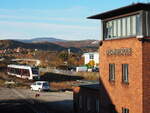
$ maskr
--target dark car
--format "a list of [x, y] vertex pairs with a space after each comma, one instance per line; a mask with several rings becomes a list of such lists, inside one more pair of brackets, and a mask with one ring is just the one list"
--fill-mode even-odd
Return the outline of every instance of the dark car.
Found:
[[98, 67], [94, 67], [92, 70], [92, 72], [99, 72], [99, 68]]

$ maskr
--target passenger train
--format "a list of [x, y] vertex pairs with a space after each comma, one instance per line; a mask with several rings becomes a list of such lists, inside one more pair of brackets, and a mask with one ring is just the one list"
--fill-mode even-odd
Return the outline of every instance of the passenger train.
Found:
[[10, 75], [22, 78], [31, 80], [34, 79], [39, 79], [40, 77], [39, 73], [39, 69], [36, 67], [34, 67], [26, 65], [19, 65], [11, 64], [7, 66], [7, 74]]

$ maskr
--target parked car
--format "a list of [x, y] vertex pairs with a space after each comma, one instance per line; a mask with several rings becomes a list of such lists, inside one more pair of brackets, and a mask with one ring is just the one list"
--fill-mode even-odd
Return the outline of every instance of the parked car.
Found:
[[38, 81], [34, 82], [33, 84], [31, 84], [30, 88], [31, 86], [31, 90], [44, 91], [48, 91], [50, 88], [49, 83], [46, 81]]
[[69, 69], [67, 70], [72, 71], [76, 71], [76, 67], [71, 66], [67, 68]]
[[89, 69], [85, 66], [79, 66], [81, 67], [76, 67], [76, 72], [87, 72], [88, 70]]
[[99, 72], [99, 67], [96, 67], [92, 69], [92, 72]]

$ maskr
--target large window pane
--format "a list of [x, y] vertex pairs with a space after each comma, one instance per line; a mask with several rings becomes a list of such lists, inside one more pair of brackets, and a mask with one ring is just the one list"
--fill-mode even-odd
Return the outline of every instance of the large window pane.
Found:
[[105, 39], [109, 38], [109, 33], [108, 29], [109, 25], [109, 22], [106, 22], [104, 27], [106, 27], [102, 29], [104, 29], [104, 37]]
[[146, 36], [150, 36], [149, 33], [150, 33], [149, 29], [150, 31], [150, 23], [149, 22], [150, 18], [149, 11], [144, 12], [146, 13], [146, 26], [145, 24], [146, 32]]
[[121, 37], [121, 19], [118, 19], [117, 24], [118, 22], [117, 26], [118, 30], [118, 37]]
[[147, 36], [150, 36], [150, 11], [148, 11], [147, 18]]
[[127, 36], [130, 36], [131, 34], [131, 21], [129, 16], [127, 19]]
[[117, 21], [115, 19], [113, 22], [113, 37], [117, 37]]
[[122, 36], [126, 36], [126, 18], [122, 18]]
[[[141, 15], [136, 15], [136, 35], [138, 36], [142, 36], [142, 24]], [[144, 24], [145, 22], [144, 21], [146, 20], [143, 20]]]
[[[125, 38], [123, 37], [135, 36], [139, 35], [140, 37], [142, 34], [142, 26], [141, 21], [142, 23], [141, 17], [142, 16], [138, 14], [136, 15], [130, 16], [117, 19], [116, 19], [106, 22], [105, 34], [105, 38], [123, 38], [121, 37]], [[150, 27], [150, 24], [149, 25]]]
[[131, 25], [132, 31], [132, 35], [136, 35], [136, 16], [131, 16], [131, 23], [132, 21]]
[[112, 21], [110, 21], [106, 23], [106, 30], [107, 34], [106, 32], [107, 36], [106, 34], [107, 38], [112, 38]]

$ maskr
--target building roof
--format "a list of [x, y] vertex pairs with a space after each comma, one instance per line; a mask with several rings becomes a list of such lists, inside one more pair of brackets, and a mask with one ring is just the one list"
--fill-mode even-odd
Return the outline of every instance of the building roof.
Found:
[[78, 80], [79, 83], [74, 85], [74, 86], [88, 89], [93, 90], [99, 90], [100, 89], [100, 85], [99, 81], [91, 80]]
[[98, 83], [94, 84], [90, 84], [86, 85], [80, 85], [81, 88], [86, 88], [92, 90], [100, 90], [100, 84]]
[[87, 53], [82, 54], [84, 55], [95, 54], [100, 54], [97, 52], [89, 52]]
[[112, 10], [102, 13], [88, 17], [88, 19], [103, 19], [101, 20], [105, 19], [117, 16], [125, 14], [134, 12], [142, 10], [150, 10], [150, 3], [138, 3], [130, 5], [127, 6]]

